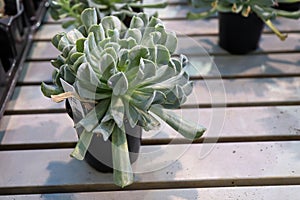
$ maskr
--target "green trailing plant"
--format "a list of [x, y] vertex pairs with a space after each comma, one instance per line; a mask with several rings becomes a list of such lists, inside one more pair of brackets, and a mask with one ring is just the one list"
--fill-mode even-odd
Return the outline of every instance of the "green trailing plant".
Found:
[[[88, 8], [83, 11], [81, 18], [84, 25], [67, 33], [59, 33], [53, 37], [52, 42], [57, 49], [62, 52], [52, 64], [55, 68], [53, 75], [53, 86], [42, 83], [41, 88], [44, 95], [53, 99], [58, 102], [67, 98], [73, 98], [82, 103], [95, 104], [94, 108], [88, 110], [82, 118], [75, 126], [85, 128], [71, 156], [83, 160], [93, 134], [100, 134], [105, 141], [112, 137], [112, 152], [115, 184], [123, 187], [133, 182], [133, 175], [129, 159], [127, 143], [124, 125], [124, 120], [128, 121], [131, 127], [140, 126], [147, 131], [158, 127], [161, 123], [156, 119], [159, 117], [184, 136], [192, 140], [200, 137], [206, 131], [202, 126], [185, 121], [175, 115], [168, 109], [177, 108], [185, 102], [187, 97], [192, 91], [193, 85], [184, 69], [188, 61], [184, 55], [172, 56], [177, 47], [177, 39], [175, 33], [166, 31], [162, 21], [155, 17], [150, 17], [146, 14], [140, 13], [133, 17], [129, 28], [124, 27], [119, 19], [113, 15], [102, 18], [101, 23], [97, 24], [98, 19], [95, 9]], [[74, 87], [74, 91], [65, 91], [62, 82], [66, 82]]]
[[4, 0], [0, 0], [0, 18], [2, 18], [5, 14], [5, 4]]
[[130, 17], [137, 13], [136, 11], [142, 8], [163, 8], [167, 6], [167, 3], [164, 1], [156, 3], [150, 4], [146, 4], [141, 2], [141, 0], [82, 0], [52, 0], [50, 7], [50, 11], [51, 17], [56, 20], [67, 18], [69, 19], [63, 23], [63, 27], [66, 28], [70, 26], [78, 27], [78, 26], [82, 25], [81, 17], [80, 16], [82, 11], [87, 8], [96, 8], [97, 12], [99, 18], [103, 18], [105, 16], [113, 15], [117, 16], [122, 20], [129, 16]]
[[299, 2], [299, 0], [191, 0], [192, 5], [196, 7], [205, 7], [209, 8], [206, 11], [198, 13], [193, 13], [191, 12], [187, 14], [188, 19], [199, 19], [208, 17], [213, 15], [217, 12], [226, 12], [241, 13], [245, 18], [252, 12], [256, 13], [256, 14], [281, 40], [285, 40], [287, 36], [286, 34], [282, 34], [274, 25], [271, 21], [277, 17], [277, 16], [295, 19], [298, 19], [300, 16], [300, 11], [290, 12], [276, 9], [273, 7], [279, 3], [292, 3]]

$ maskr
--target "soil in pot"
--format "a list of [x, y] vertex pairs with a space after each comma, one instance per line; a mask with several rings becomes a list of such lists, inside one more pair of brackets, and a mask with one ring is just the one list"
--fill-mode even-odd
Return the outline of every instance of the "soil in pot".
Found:
[[[111, 138], [110, 136], [109, 141], [105, 142], [101, 136], [94, 135], [92, 139], [91, 143], [85, 156], [85, 159], [88, 164], [98, 171], [103, 172], [113, 172], [112, 151], [111, 142]], [[139, 151], [141, 144], [142, 128], [138, 126], [131, 128], [128, 122], [125, 121], [125, 126], [126, 134], [128, 145], [129, 155], [131, 163], [133, 163], [137, 160]], [[68, 101], [66, 101], [66, 110], [69, 116], [74, 120], [72, 110], [70, 105]], [[82, 132], [82, 128], [76, 128], [78, 135]]]
[[263, 21], [254, 13], [250, 13], [248, 17], [244, 17], [240, 14], [231, 13], [226, 13], [218, 12], [219, 24], [219, 45], [230, 53], [233, 54], [245, 54], [255, 50], [259, 47], [259, 42], [264, 25]]
[[297, 3], [279, 3], [278, 6], [274, 7], [277, 9], [288, 11], [296, 11], [300, 10], [300, 2], [295, 2]]

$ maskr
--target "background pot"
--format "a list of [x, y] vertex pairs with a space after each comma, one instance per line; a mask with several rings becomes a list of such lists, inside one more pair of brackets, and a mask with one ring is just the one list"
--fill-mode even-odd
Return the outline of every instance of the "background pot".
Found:
[[[124, 20], [121, 21], [126, 25], [124, 26], [129, 27], [130, 25], [130, 21], [131, 23], [132, 16], [130, 16], [126, 15]], [[133, 12], [140, 13], [138, 12], [143, 12], [143, 9], [141, 8], [132, 8]]]
[[[3, 105], [4, 101], [8, 91], [9, 86], [8, 85], [8, 77], [4, 70], [1, 60], [0, 61], [0, 105], [4, 106]], [[0, 117], [0, 119], [2, 115], [1, 113]]]
[[12, 16], [17, 14], [18, 12], [17, 4], [16, 0], [4, 0], [5, 4], [5, 8], [4, 8], [6, 16], [7, 15]]
[[[105, 142], [102, 137], [97, 137], [94, 133], [91, 143], [85, 156], [85, 159], [87, 163], [97, 170], [101, 172], [113, 172], [113, 168], [111, 168], [113, 165], [112, 161], [112, 157], [111, 136], [109, 139], [110, 141]], [[128, 145], [129, 155], [131, 163], [133, 163], [137, 160], [139, 151], [141, 144], [142, 128], [138, 126], [131, 128], [128, 122], [125, 121], [125, 126], [126, 134]], [[69, 115], [74, 121], [72, 109], [67, 99], [66, 104], [66, 110]], [[78, 135], [82, 132], [82, 128], [76, 128]], [[75, 124], [77, 122], [75, 118]]]
[[38, 28], [42, 22], [42, 21], [49, 6], [49, 1], [47, 0], [25, 0], [23, 2], [26, 14], [31, 24], [32, 26], [33, 24], [33, 28]]
[[[23, 54], [25, 47], [28, 42], [30, 32], [30, 28], [27, 19], [25, 15], [23, 6], [21, 4], [21, 8], [19, 12], [12, 16], [5, 17], [0, 19], [0, 46], [1, 44], [0, 52], [0, 57], [5, 71], [8, 72], [21, 58]], [[11, 12], [14, 10], [12, 7]]]
[[231, 13], [226, 13], [218, 12], [219, 24], [219, 45], [230, 53], [233, 54], [245, 54], [257, 49], [259, 45], [259, 42], [264, 25], [263, 21], [254, 13], [250, 13], [248, 17], [244, 17], [240, 14]]

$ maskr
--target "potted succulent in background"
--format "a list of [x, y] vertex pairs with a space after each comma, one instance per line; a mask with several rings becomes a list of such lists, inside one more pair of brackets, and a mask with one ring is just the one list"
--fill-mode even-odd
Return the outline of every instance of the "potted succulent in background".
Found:
[[[277, 17], [283, 17], [297, 19], [300, 17], [300, 11], [291, 12], [280, 10], [273, 8], [274, 4], [274, 0], [262, 0], [258, 1], [254, 0], [233, 0], [235, 1], [227, 0], [220, 1], [214, 0], [192, 0], [192, 5], [196, 7], [210, 7], [209, 10], [201, 13], [188, 13], [187, 17], [190, 19], [196, 19], [205, 18], [213, 15], [218, 11], [219, 23], [219, 45], [232, 54], [245, 54], [258, 48], [259, 40], [265, 23], [282, 41], [286, 39], [287, 35], [282, 33], [275, 27], [271, 21]], [[299, 0], [279, 0], [276, 2], [287, 3], [292, 3]]]
[[49, 5], [49, 0], [24, 0], [23, 2], [25, 11], [28, 18], [30, 22], [34, 29], [37, 29], [40, 25], [43, 19]]
[[[146, 14], [140, 12], [133, 17], [128, 28], [123, 26], [119, 18], [112, 16], [103, 17], [99, 25], [96, 10], [89, 8], [82, 11], [81, 20], [84, 26], [66, 33], [57, 34], [52, 41], [55, 47], [62, 52], [52, 63], [55, 68], [53, 75], [53, 86], [42, 83], [41, 88], [44, 95], [58, 102], [68, 98], [73, 112], [73, 117], [77, 131], [81, 131], [78, 143], [71, 155], [80, 160], [84, 159], [89, 151], [89, 160], [95, 160], [94, 165], [89, 162], [94, 168], [97, 163], [96, 161], [103, 162], [95, 155], [107, 153], [113, 163], [101, 163], [113, 167], [115, 184], [123, 187], [133, 182], [131, 163], [135, 160], [134, 153], [138, 153], [138, 148], [129, 147], [131, 138], [138, 138], [131, 142], [139, 147], [141, 134], [139, 127], [147, 131], [160, 126], [157, 116], [184, 136], [192, 140], [200, 137], [206, 131], [202, 126], [185, 121], [175, 115], [168, 109], [177, 108], [184, 103], [187, 97], [192, 91], [193, 85], [185, 71], [187, 60], [185, 56], [172, 56], [177, 46], [177, 39], [175, 33], [166, 31], [164, 25], [158, 18], [150, 17]], [[107, 150], [100, 150], [103, 143], [107, 144]], [[94, 142], [97, 149], [90, 149], [90, 145]], [[95, 169], [103, 171], [100, 167]], [[97, 142], [92, 140], [102, 140]]]
[[103, 18], [105, 16], [113, 15], [118, 16], [121, 21], [128, 27], [132, 16], [137, 13], [142, 11], [143, 8], [163, 8], [167, 6], [167, 3], [164, 1], [151, 4], [145, 4], [140, 0], [109, 0], [111, 1], [103, 0], [53, 0], [50, 5], [50, 11], [51, 17], [55, 20], [63, 19], [67, 18], [68, 20], [64, 21], [62, 27], [66, 28], [70, 26], [78, 27], [78, 26], [82, 25], [81, 19], [80, 15], [83, 10], [87, 8], [96, 8], [99, 19]]

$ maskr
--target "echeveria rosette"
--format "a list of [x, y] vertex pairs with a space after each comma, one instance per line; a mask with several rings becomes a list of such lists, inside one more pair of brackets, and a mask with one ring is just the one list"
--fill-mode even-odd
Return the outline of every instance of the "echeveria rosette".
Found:
[[96, 8], [98, 18], [102, 18], [106, 16], [112, 15], [116, 16], [122, 20], [124, 20], [127, 16], [131, 16], [135, 15], [140, 8], [163, 8], [167, 6], [167, 2], [163, 1], [154, 3], [144, 3], [140, 0], [81, 0], [52, 0], [50, 6], [50, 12], [51, 16], [54, 20], [67, 19], [62, 23], [63, 28], [67, 28], [71, 26], [78, 27], [82, 25], [81, 16], [82, 11], [87, 8]]
[[250, 12], [256, 13], [259, 18], [264, 21], [267, 26], [282, 40], [285, 40], [287, 36], [286, 34], [282, 34], [274, 25], [271, 21], [277, 17], [283, 17], [295, 19], [300, 19], [300, 11], [296, 11], [292, 12], [275, 9], [274, 6], [278, 3], [291, 3], [300, 2], [300, 0], [191, 0], [191, 4], [195, 7], [204, 7], [208, 8], [205, 12], [195, 13], [189, 12], [187, 15], [188, 19], [199, 19], [208, 17], [213, 15], [217, 12], [226, 12], [241, 13], [244, 17], [248, 16]]
[[[177, 108], [185, 102], [193, 87], [185, 68], [188, 61], [184, 55], [176, 56], [171, 56], [176, 49], [177, 41], [175, 33], [166, 31], [162, 22], [157, 18], [153, 17], [149, 18], [148, 14], [140, 13], [133, 17], [129, 28], [124, 28], [118, 18], [114, 16], [103, 17], [100, 24], [97, 24], [97, 17], [95, 9], [85, 9], [81, 16], [84, 26], [66, 33], [57, 34], [52, 41], [53, 45], [62, 53], [57, 59], [51, 62], [55, 68], [53, 75], [54, 87], [42, 83], [42, 90], [45, 96], [63, 99], [69, 97], [77, 98], [83, 103], [92, 101], [95, 105], [75, 126], [85, 128], [72, 155], [78, 159], [83, 159], [93, 134], [101, 134], [104, 140], [112, 139], [114, 174], [115, 183], [123, 187], [133, 182], [133, 176], [129, 159], [124, 124], [124, 120], [128, 120], [131, 127], [138, 125], [147, 131], [155, 128], [161, 125], [156, 117], [159, 117], [184, 136], [192, 140], [198, 138], [204, 133], [205, 129], [199, 125], [194, 125], [181, 119], [166, 109]], [[61, 78], [75, 87], [76, 93], [70, 94], [62, 89]]]

